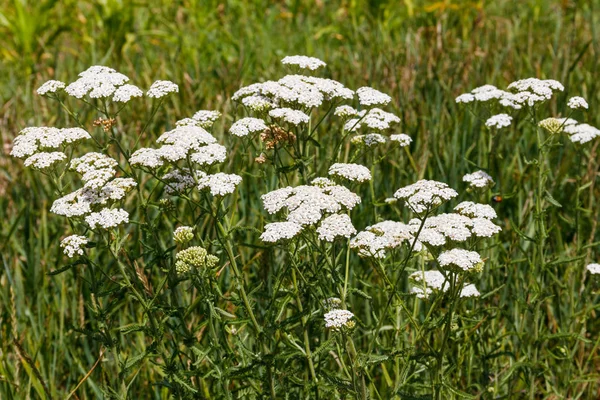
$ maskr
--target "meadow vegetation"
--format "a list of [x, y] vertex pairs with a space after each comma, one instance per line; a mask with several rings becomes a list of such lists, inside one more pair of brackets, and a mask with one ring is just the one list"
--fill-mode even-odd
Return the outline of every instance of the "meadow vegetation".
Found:
[[[215, 398], [506, 399], [595, 399], [600, 397], [600, 269], [598, 133], [600, 14], [598, 1], [341, 1], [42, 1], [12, 0], [0, 5], [0, 128], [3, 145], [0, 178], [0, 398], [161, 399]], [[112, 79], [116, 86], [92, 94], [83, 83], [70, 87], [84, 70], [91, 79]], [[303, 69], [285, 57], [298, 54], [324, 60]], [[65, 196], [77, 190], [77, 210]], [[58, 141], [60, 145], [43, 145], [37, 136]], [[57, 130], [23, 130], [28, 127], [53, 127]]]

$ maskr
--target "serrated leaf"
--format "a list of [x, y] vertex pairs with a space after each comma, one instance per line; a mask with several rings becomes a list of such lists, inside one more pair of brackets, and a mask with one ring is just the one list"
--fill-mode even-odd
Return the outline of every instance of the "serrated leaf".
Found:
[[551, 195], [549, 191], [545, 190], [546, 194], [545, 198], [548, 202], [557, 207], [562, 208], [562, 205]]

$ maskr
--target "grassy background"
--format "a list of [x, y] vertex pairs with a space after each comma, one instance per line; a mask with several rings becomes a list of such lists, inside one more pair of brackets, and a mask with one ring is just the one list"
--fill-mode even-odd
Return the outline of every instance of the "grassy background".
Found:
[[[180, 92], [160, 113], [152, 129], [155, 135], [200, 109], [219, 109], [226, 115], [218, 133], [232, 121], [230, 97], [240, 86], [264, 79], [276, 79], [285, 72], [278, 61], [285, 55], [304, 54], [319, 57], [328, 63], [326, 74], [352, 88], [370, 84], [394, 97], [393, 110], [403, 119], [402, 130], [415, 138], [410, 150], [419, 168], [416, 175], [402, 170], [405, 161], [390, 164], [399, 168], [379, 190], [391, 194], [400, 184], [427, 176], [459, 188], [462, 175], [473, 170], [467, 159], [477, 163], [483, 156], [476, 145], [481, 138], [481, 124], [456, 107], [453, 97], [487, 82], [502, 87], [513, 80], [532, 76], [560, 80], [567, 89], [559, 98], [582, 94], [591, 106], [585, 122], [600, 126], [597, 112], [600, 50], [600, 1], [375, 1], [166, 1], [42, 1], [6, 0], [0, 9], [0, 133], [6, 150], [18, 130], [31, 125], [61, 125], [66, 118], [56, 105], [37, 96], [34, 89], [49, 78], [71, 82], [77, 73], [94, 64], [108, 65], [129, 76], [139, 87], [148, 87], [155, 79], [168, 79], [180, 84]], [[57, 399], [65, 397], [98, 359], [94, 347], [68, 327], [83, 317], [83, 301], [75, 275], [46, 276], [64, 262], [57, 240], [64, 234], [63, 220], [48, 213], [53, 195], [38, 177], [4, 153], [0, 157], [0, 335], [0, 398], [25, 398], [29, 390], [16, 391], [17, 384], [34, 391], [36, 372], [19, 370], [16, 360], [31, 356]], [[584, 250], [585, 260], [598, 260], [598, 164], [596, 141], [578, 158], [558, 150], [551, 193], [564, 207], [554, 215], [553, 248], [574, 257], [575, 240], [588, 245]], [[526, 162], [534, 153], [531, 139], [514, 130], [500, 143], [498, 151], [506, 156], [500, 170], [498, 191], [509, 197], [500, 206], [505, 218], [503, 228], [511, 232], [510, 220], [523, 229], [530, 220], [532, 172]], [[498, 253], [496, 263], [514, 272], [492, 277], [482, 287], [490, 291], [502, 279], [509, 280], [498, 296], [498, 309], [506, 305], [504, 318], [493, 327], [493, 340], [527, 328], [527, 287], [519, 286], [524, 273], [515, 255], [528, 251], [513, 240], [509, 249]], [[591, 399], [598, 390], [598, 358], [576, 373], [568, 360], [590, 350], [572, 341], [545, 343], [548, 353], [557, 354], [561, 345], [570, 350], [568, 359], [548, 356], [551, 373], [540, 393], [540, 398], [565, 398], [583, 389]], [[576, 170], [591, 184], [584, 193], [582, 224], [574, 228], [572, 195]], [[510, 397], [510, 385], [517, 379], [507, 358], [493, 360], [507, 368], [495, 378], [505, 379], [505, 394]], [[81, 398], [99, 397], [98, 378], [88, 380], [78, 393]], [[560, 304], [548, 314], [570, 321], [574, 310], [561, 311]], [[585, 334], [591, 327], [560, 326], [558, 330]], [[512, 294], [519, 293], [522, 309], [510, 302]], [[598, 335], [598, 323], [591, 325], [592, 340]], [[561, 373], [577, 379], [576, 383], [563, 381]], [[511, 339], [517, 360], [519, 339]], [[19, 337], [20, 349], [10, 338]], [[556, 296], [576, 296], [574, 291]], [[140, 126], [131, 120], [131, 130]]]

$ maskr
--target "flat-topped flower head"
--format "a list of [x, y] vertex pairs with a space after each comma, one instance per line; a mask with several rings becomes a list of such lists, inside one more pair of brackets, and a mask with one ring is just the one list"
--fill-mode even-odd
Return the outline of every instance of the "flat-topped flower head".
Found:
[[408, 277], [417, 284], [411, 288], [411, 293], [416, 295], [417, 298], [423, 299], [429, 297], [429, 295], [435, 292], [444, 292], [447, 290], [448, 286], [446, 279], [440, 271], [434, 270], [428, 271], [416, 271]]
[[440, 205], [444, 202], [458, 196], [457, 192], [445, 183], [431, 180], [421, 180], [415, 183], [399, 189], [395, 192], [394, 197], [404, 201], [414, 212], [419, 213]]
[[244, 97], [241, 101], [243, 105], [247, 107], [251, 110], [255, 112], [263, 112], [274, 108], [277, 106], [272, 100], [267, 97], [260, 95], [251, 95], [253, 96]]
[[560, 119], [551, 117], [543, 120], [538, 123], [538, 127], [539, 126], [547, 131], [552, 134], [556, 134], [561, 133], [566, 125], [564, 119]]
[[473, 173], [464, 175], [462, 181], [469, 183], [470, 188], [485, 188], [493, 186], [495, 182], [490, 175], [483, 171], [480, 170]]
[[233, 193], [236, 187], [242, 180], [241, 176], [234, 174], [228, 174], [220, 172], [215, 174], [205, 176], [198, 180], [198, 190], [208, 189], [213, 196], [222, 196]]
[[129, 102], [132, 98], [143, 97], [143, 91], [136, 86], [131, 84], [127, 84], [117, 88], [114, 93], [113, 101], [118, 102], [125, 103]]
[[587, 264], [586, 268], [589, 273], [596, 275], [596, 274], [600, 275], [600, 264], [596, 263], [592, 263], [588, 265]]
[[455, 102], [461, 104], [459, 103], [467, 104], [472, 102], [475, 101], [475, 97], [473, 94], [469, 93], [465, 93], [460, 95], [455, 98]]
[[150, 148], [142, 148], [135, 151], [131, 156], [128, 162], [132, 165], [145, 167], [151, 169], [156, 169], [161, 167], [164, 163], [159, 150]]
[[113, 96], [119, 87], [125, 84], [129, 79], [128, 77], [111, 68], [102, 66], [93, 66], [79, 74], [79, 78], [70, 84], [65, 88], [65, 92], [71, 96], [80, 99], [87, 95], [91, 98], [107, 98]]
[[244, 137], [255, 133], [262, 132], [267, 129], [266, 123], [261, 119], [257, 118], [247, 117], [239, 120], [234, 123], [229, 130], [229, 133], [235, 136]]
[[60, 245], [63, 249], [64, 254], [71, 258], [76, 255], [74, 254], [83, 255], [83, 247], [88, 243], [88, 239], [84, 236], [74, 235], [66, 237], [61, 241]]
[[316, 70], [317, 69], [326, 66], [326, 63], [319, 59], [314, 57], [310, 57], [301, 55], [297, 55], [295, 56], [287, 56], [282, 59], [281, 63], [285, 65], [292, 65], [302, 69]]
[[269, 114], [272, 118], [280, 119], [290, 124], [294, 125], [298, 125], [308, 123], [310, 119], [308, 115], [301, 111], [288, 108], [278, 108], [270, 111]]
[[499, 114], [493, 116], [486, 120], [485, 125], [489, 128], [494, 128], [499, 129], [510, 126], [512, 121], [512, 117], [506, 114]]
[[164, 80], [158, 80], [153, 83], [149, 89], [146, 94], [148, 97], [153, 98], [159, 99], [172, 93], [178, 93], [179, 89], [178, 85], [170, 81]]
[[24, 162], [24, 167], [33, 167], [34, 169], [43, 170], [49, 169], [55, 167], [59, 163], [66, 159], [66, 155], [62, 152], [41, 152], [33, 155], [27, 158]]
[[588, 124], [574, 124], [565, 126], [563, 130], [570, 135], [569, 138], [572, 142], [577, 143], [583, 144], [591, 141], [596, 138], [600, 136], [600, 131], [599, 129]]
[[576, 96], [570, 98], [567, 103], [567, 106], [572, 109], [580, 109], [578, 108], [588, 109], [588, 104], [586, 100], [582, 97]]
[[299, 224], [293, 222], [286, 221], [282, 222], [277, 222], [265, 224], [264, 231], [261, 235], [260, 239], [265, 242], [275, 243], [284, 240], [289, 240], [295, 237], [302, 231], [303, 227]]
[[337, 176], [345, 179], [351, 181], [359, 182], [363, 182], [371, 180], [371, 172], [367, 167], [357, 164], [334, 163], [329, 169], [328, 175], [333, 176]]
[[468, 201], [460, 203], [453, 209], [459, 213], [459, 214], [474, 218], [483, 218], [492, 219], [497, 218], [497, 214], [493, 207], [489, 205], [485, 204], [481, 204]]
[[405, 134], [394, 134], [390, 136], [390, 140], [399, 144], [401, 146], [399, 147], [404, 147], [408, 146], [412, 142], [412, 138], [409, 136]]
[[362, 87], [356, 90], [359, 99], [359, 103], [363, 106], [383, 106], [389, 104], [392, 100], [390, 96], [377, 90], [370, 87]]
[[217, 143], [213, 143], [208, 145], [200, 147], [196, 152], [191, 154], [190, 159], [192, 162], [203, 166], [209, 166], [217, 163], [221, 163], [225, 161], [227, 153], [227, 148]]
[[92, 138], [90, 134], [81, 128], [65, 128], [61, 129], [50, 127], [29, 127], [20, 131], [13, 141], [13, 146], [10, 155], [19, 158], [26, 158], [38, 152], [65, 147], [76, 144], [83, 140]]
[[210, 128], [221, 116], [221, 114], [219, 111], [211, 110], [200, 110], [195, 113], [191, 119], [196, 121], [196, 125], [206, 129]]
[[37, 89], [37, 93], [42, 96], [47, 94], [50, 93], [55, 93], [65, 88], [66, 86], [64, 82], [56, 80], [49, 80], [43, 84]]
[[121, 209], [110, 209], [106, 208], [98, 212], [94, 212], [85, 217], [86, 223], [93, 229], [100, 227], [104, 229], [108, 229], [116, 227], [121, 224], [129, 222], [129, 214], [125, 210]]
[[352, 328], [354, 325], [353, 321], [351, 321], [354, 316], [354, 314], [348, 310], [336, 309], [331, 311], [330, 311], [324, 315], [325, 323], [325, 327], [331, 329], [338, 331], [344, 328]]
[[477, 252], [457, 248], [441, 253], [438, 258], [438, 262], [443, 268], [459, 272], [464, 271], [481, 271], [483, 264], [481, 257]]
[[345, 238], [347, 239], [356, 234], [356, 230], [353, 225], [349, 216], [345, 214], [333, 214], [323, 219], [320, 225], [316, 230], [319, 236], [319, 239], [324, 241], [331, 242], [338, 238]]
[[351, 119], [346, 122], [344, 126], [344, 130], [354, 132], [359, 130], [364, 126], [372, 130], [379, 131], [384, 131], [390, 129], [392, 125], [401, 122], [400, 118], [393, 114], [382, 110], [378, 108], [373, 108], [369, 110], [363, 110], [358, 113], [356, 118]]
[[193, 269], [199, 270], [204, 268], [211, 269], [215, 267], [220, 259], [213, 255], [209, 255], [205, 249], [199, 246], [193, 246], [178, 252], [176, 256], [175, 269], [179, 275], [184, 274]]
[[553, 91], [564, 91], [564, 86], [559, 82], [555, 80], [541, 80], [537, 78], [528, 78], [513, 82], [509, 84], [508, 89], [515, 90], [519, 92], [528, 91], [538, 94], [538, 95], [547, 96], [549, 91], [551, 97]]
[[[357, 250], [360, 257], [364, 257], [385, 258], [388, 250], [393, 250], [405, 243], [411, 245], [414, 239], [410, 226], [400, 222], [392, 221], [384, 221], [368, 227], [363, 231], [359, 232], [350, 242], [350, 247]], [[421, 249], [421, 245], [416, 245], [415, 248], [417, 251]]]
[[352, 107], [347, 105], [343, 105], [337, 107], [334, 112], [334, 115], [339, 117], [344, 118], [355, 116], [358, 114], [358, 111]]

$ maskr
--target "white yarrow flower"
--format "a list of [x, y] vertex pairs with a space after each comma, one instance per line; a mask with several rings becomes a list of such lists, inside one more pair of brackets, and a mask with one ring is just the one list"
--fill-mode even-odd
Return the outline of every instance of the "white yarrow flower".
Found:
[[125, 210], [121, 209], [106, 209], [101, 210], [100, 212], [94, 212], [85, 217], [85, 220], [92, 230], [99, 226], [105, 229], [113, 228], [123, 223], [129, 222], [129, 214]]
[[355, 317], [353, 313], [347, 310], [336, 309], [331, 311], [330, 311], [324, 315], [325, 323], [325, 328], [330, 328], [335, 330], [339, 330], [345, 327], [352, 327], [350, 323], [352, 318]]
[[476, 188], [484, 188], [490, 186], [490, 187], [494, 185], [494, 181], [490, 175], [485, 172], [480, 170], [473, 173], [464, 175], [462, 181], [469, 183], [469, 186]]
[[57, 80], [49, 80], [37, 89], [37, 93], [40, 95], [45, 95], [49, 93], [56, 93], [56, 92], [65, 88], [65, 83]]
[[429, 180], [421, 180], [415, 183], [399, 189], [395, 192], [394, 197], [401, 200], [405, 200], [406, 204], [415, 212], [420, 213], [432, 207], [437, 206], [459, 195], [455, 190], [449, 187], [446, 183]]
[[511, 125], [512, 117], [506, 114], [500, 114], [490, 117], [485, 123], [485, 125], [489, 128], [494, 128], [499, 129], [510, 126]]
[[363, 182], [371, 180], [371, 174], [370, 170], [366, 167], [358, 164], [354, 164], [334, 163], [329, 169], [328, 173], [330, 176], [335, 175], [346, 179], [350, 181]]
[[587, 271], [592, 274], [600, 274], [600, 264], [596, 263], [593, 263], [586, 266]]
[[205, 189], [209, 189], [211, 194], [214, 196], [222, 196], [233, 193], [237, 185], [242, 182], [242, 178], [238, 175], [234, 174], [228, 174], [220, 172], [212, 175], [208, 175], [201, 178], [198, 182], [198, 187], [200, 190]]
[[568, 101], [567, 106], [572, 109], [576, 109], [581, 108], [588, 109], [588, 104], [586, 100], [582, 97], [576, 96], [575, 97], [571, 97]]
[[302, 226], [293, 222], [289, 222], [280, 222], [270, 223], [265, 225], [264, 232], [261, 234], [260, 239], [265, 242], [269, 242], [273, 243], [282, 240], [287, 240], [291, 239], [301, 232]]
[[281, 119], [290, 124], [294, 125], [298, 125], [304, 123], [309, 123], [310, 117], [300, 110], [296, 110], [288, 108], [278, 108], [270, 111], [269, 114], [272, 118]]
[[62, 152], [41, 152], [33, 155], [27, 158], [24, 162], [24, 167], [29, 167], [31, 166], [36, 169], [43, 170], [52, 167], [56, 164], [66, 159], [66, 155]]
[[412, 142], [412, 138], [409, 136], [405, 134], [393, 134], [389, 137], [391, 141], [396, 142], [402, 147], [408, 146]]
[[484, 265], [480, 255], [476, 252], [463, 249], [458, 249], [456, 248], [451, 250], [441, 253], [438, 259], [440, 266], [457, 270], [468, 271], [480, 269]]
[[254, 133], [261, 132], [267, 129], [266, 123], [261, 119], [257, 118], [247, 117], [239, 120], [234, 123], [229, 130], [230, 135], [231, 134], [239, 137], [243, 137]]
[[474, 284], [468, 284], [462, 288], [460, 295], [460, 297], [464, 298], [465, 297], [478, 297], [480, 296], [480, 292], [479, 292]]
[[287, 65], [293, 65], [297, 66], [302, 69], [306, 69], [315, 70], [322, 67], [326, 66], [326, 63], [319, 59], [318, 58], [298, 55], [294, 56], [286, 56], [281, 60], [282, 64]]
[[113, 101], [118, 102], [126, 103], [130, 101], [134, 97], [143, 97], [143, 91], [136, 86], [130, 84], [126, 84], [116, 89], [113, 96]]
[[460, 203], [453, 209], [459, 213], [459, 214], [474, 218], [482, 218], [493, 219], [497, 217], [496, 211], [489, 205], [485, 204], [481, 204], [468, 201]]
[[162, 80], [158, 80], [153, 83], [149, 89], [146, 94], [149, 97], [158, 99], [163, 97], [171, 93], [176, 93], [180, 91], [178, 85], [170, 81]]
[[77, 235], [72, 235], [65, 238], [61, 241], [60, 245], [63, 249], [64, 254], [71, 258], [76, 254], [83, 255], [83, 247], [88, 243], [88, 239], [86, 237]]
[[334, 214], [322, 220], [320, 227], [316, 230], [319, 235], [319, 239], [331, 242], [340, 237], [349, 238], [357, 233], [353, 225], [349, 216], [345, 214]]
[[389, 104], [392, 100], [390, 96], [370, 87], [362, 87], [356, 90], [359, 99], [359, 103], [363, 106], [381, 106]]

